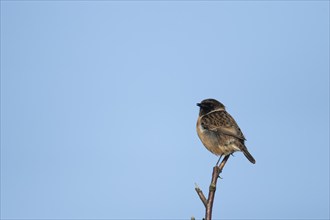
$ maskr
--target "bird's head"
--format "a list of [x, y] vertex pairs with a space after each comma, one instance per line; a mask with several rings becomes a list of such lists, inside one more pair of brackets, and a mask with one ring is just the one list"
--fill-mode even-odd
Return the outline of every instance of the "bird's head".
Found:
[[217, 110], [225, 110], [225, 106], [220, 102], [214, 99], [206, 99], [201, 102], [202, 103], [197, 103], [197, 106], [201, 107], [200, 108], [199, 116], [209, 113], [210, 111]]

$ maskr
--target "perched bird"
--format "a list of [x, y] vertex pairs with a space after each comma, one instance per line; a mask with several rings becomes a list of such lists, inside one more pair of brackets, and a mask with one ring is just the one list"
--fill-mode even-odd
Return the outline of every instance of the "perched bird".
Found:
[[219, 156], [232, 154], [237, 151], [242, 151], [243, 153], [250, 162], [254, 164], [255, 160], [248, 150], [244, 143], [246, 139], [243, 134], [239, 127], [233, 118], [230, 114], [226, 112], [224, 105], [218, 101], [214, 99], [206, 99], [196, 105], [200, 107], [199, 115], [196, 128], [199, 137], [204, 146], [212, 153]]

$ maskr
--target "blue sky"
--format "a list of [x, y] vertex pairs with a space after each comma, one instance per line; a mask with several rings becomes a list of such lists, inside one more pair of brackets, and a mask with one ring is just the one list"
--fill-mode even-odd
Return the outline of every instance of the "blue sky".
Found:
[[213, 167], [218, 159], [206, 150], [198, 139], [195, 128], [198, 112], [196, 103], [206, 98], [216, 98], [226, 105], [228, 111], [237, 121], [247, 139], [246, 145], [257, 162], [254, 166], [239, 152], [230, 158], [218, 182], [213, 217], [220, 219], [329, 219], [329, 1], [147, 1], [1, 1], [1, 219], [96, 219], [100, 218], [113, 219], [187, 219], [194, 216], [200, 220], [204, 215], [204, 208], [194, 189], [195, 182], [207, 193]]

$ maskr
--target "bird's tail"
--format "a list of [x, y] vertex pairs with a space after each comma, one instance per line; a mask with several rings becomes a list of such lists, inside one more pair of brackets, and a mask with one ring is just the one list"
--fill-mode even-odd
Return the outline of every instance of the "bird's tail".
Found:
[[243, 147], [242, 150], [243, 153], [250, 162], [254, 164], [256, 163], [255, 159], [253, 157], [248, 151], [246, 147]]

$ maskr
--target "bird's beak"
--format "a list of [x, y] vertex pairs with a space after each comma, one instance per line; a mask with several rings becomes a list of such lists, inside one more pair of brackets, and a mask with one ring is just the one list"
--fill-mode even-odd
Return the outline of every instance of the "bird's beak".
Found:
[[201, 107], [203, 105], [200, 103], [195, 104], [199, 107]]

